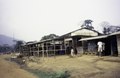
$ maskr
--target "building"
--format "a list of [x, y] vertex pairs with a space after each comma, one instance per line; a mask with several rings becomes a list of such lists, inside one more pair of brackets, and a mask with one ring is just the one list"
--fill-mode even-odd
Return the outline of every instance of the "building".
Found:
[[105, 44], [105, 50], [103, 51], [103, 55], [108, 56], [108, 55], [115, 56], [120, 56], [120, 32], [117, 32], [107, 35], [98, 36], [94, 37], [84, 38], [79, 40], [80, 42], [87, 43], [82, 46], [84, 47], [83, 50], [84, 52], [82, 53], [89, 54], [96, 54], [97, 52], [97, 42], [100, 41], [104, 42]]
[[101, 35], [100, 33], [94, 30], [91, 30], [86, 28], [82, 28], [77, 30], [76, 30], [69, 33], [63, 35], [59, 37], [53, 39], [45, 40], [37, 42], [26, 44], [21, 46], [20, 51], [22, 54], [29, 56], [43, 56], [41, 57], [48, 56], [52, 56], [59, 55], [70, 54], [71, 47], [72, 49], [73, 47], [75, 54], [83, 54], [84, 47], [83, 46], [85, 43], [78, 41], [81, 39], [91, 37], [95, 37]]

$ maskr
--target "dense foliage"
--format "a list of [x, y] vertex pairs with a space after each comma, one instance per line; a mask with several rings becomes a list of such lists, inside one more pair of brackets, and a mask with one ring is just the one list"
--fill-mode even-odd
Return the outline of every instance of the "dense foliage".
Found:
[[107, 22], [102, 22], [101, 25], [103, 28], [103, 33], [105, 34], [109, 34], [120, 31], [120, 26], [117, 26], [111, 25]]
[[41, 40], [44, 40], [51, 39], [59, 37], [58, 35], [54, 34], [48, 34], [50, 35], [46, 35], [41, 38]]
[[84, 20], [84, 22], [81, 27], [83, 28], [87, 28], [92, 30], [93, 29], [95, 28], [92, 26], [92, 23], [93, 21], [89, 19], [88, 20]]

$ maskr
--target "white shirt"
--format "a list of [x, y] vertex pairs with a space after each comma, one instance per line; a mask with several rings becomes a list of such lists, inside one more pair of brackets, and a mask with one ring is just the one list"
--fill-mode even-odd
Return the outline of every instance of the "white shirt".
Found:
[[74, 56], [74, 51], [75, 50], [71, 49], [71, 56]]
[[100, 40], [97, 45], [99, 46], [97, 47], [102, 47], [103, 44]]
[[72, 50], [71, 48], [71, 52], [74, 52], [73, 48]]

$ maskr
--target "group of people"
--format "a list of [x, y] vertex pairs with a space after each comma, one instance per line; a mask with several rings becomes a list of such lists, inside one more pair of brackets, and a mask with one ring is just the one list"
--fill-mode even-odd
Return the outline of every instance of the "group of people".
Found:
[[[98, 56], [102, 56], [102, 53], [105, 49], [105, 43], [101, 41], [98, 41], [97, 45], [98, 47]], [[71, 48], [71, 56], [74, 56], [75, 54], [73, 48]]]

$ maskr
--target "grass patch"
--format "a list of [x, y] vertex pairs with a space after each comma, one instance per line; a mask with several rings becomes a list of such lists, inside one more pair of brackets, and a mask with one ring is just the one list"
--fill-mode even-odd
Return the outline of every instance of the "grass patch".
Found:
[[39, 77], [37, 78], [69, 78], [70, 77], [70, 73], [69, 75], [68, 71], [56, 72], [47, 72], [39, 70], [35, 69], [37, 70], [33, 69], [28, 69], [26, 70], [36, 75], [37, 76]]

